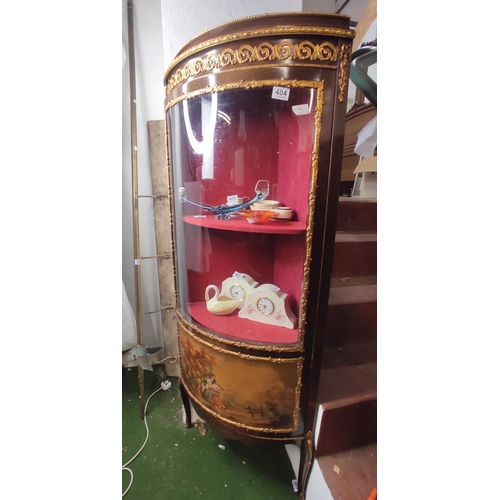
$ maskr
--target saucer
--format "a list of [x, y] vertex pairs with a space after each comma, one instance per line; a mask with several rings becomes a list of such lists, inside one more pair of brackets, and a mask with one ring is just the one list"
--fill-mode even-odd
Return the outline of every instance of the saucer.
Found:
[[264, 200], [256, 201], [252, 206], [256, 208], [261, 208], [270, 209], [279, 207], [280, 203], [279, 201], [275, 200], [270, 200], [266, 199]]
[[283, 217], [271, 217], [271, 220], [276, 221], [290, 221], [294, 218], [292, 217], [285, 218]]

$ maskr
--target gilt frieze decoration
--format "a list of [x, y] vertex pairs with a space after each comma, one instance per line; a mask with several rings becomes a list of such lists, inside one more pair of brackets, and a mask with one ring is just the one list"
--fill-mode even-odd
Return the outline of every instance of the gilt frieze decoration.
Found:
[[320, 44], [315, 44], [309, 41], [304, 41], [296, 44], [286, 41], [278, 44], [264, 42], [256, 46], [244, 45], [236, 49], [227, 48], [216, 54], [211, 54], [207, 57], [194, 59], [182, 68], [178, 69], [168, 81], [166, 89], [167, 94], [175, 87], [189, 78], [199, 74], [223, 67], [256, 62], [281, 60], [279, 61], [292, 60], [326, 61], [333, 62], [338, 60], [338, 48], [328, 41]]

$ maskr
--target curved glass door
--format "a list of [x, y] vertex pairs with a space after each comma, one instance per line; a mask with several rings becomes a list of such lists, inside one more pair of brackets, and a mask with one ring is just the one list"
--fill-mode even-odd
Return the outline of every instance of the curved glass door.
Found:
[[228, 88], [214, 92], [207, 89], [189, 94], [167, 109], [167, 124], [170, 134], [170, 150], [178, 306], [182, 319], [203, 333], [228, 343], [241, 342], [254, 346], [296, 346], [300, 344], [308, 268], [307, 247], [312, 229], [311, 216], [313, 209], [315, 176], [320, 116], [318, 93], [323, 88], [317, 82], [279, 82], [274, 85], [257, 85], [253, 88]]

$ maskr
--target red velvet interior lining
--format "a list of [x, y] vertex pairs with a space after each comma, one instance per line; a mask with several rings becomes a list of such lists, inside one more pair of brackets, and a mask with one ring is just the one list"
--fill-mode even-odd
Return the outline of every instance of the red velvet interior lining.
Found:
[[[217, 107], [229, 117], [230, 125], [224, 120], [217, 119], [213, 143], [213, 179], [202, 179], [203, 160], [210, 164], [210, 156], [194, 154], [185, 137], [188, 159], [183, 182], [189, 200], [208, 205], [224, 204], [228, 195], [253, 197], [256, 182], [261, 179], [270, 180], [270, 193], [267, 199], [276, 199], [296, 212], [298, 222], [271, 222], [253, 226], [245, 220], [216, 221], [211, 213], [183, 203], [185, 241], [190, 313], [199, 323], [229, 337], [251, 341], [288, 344], [298, 342], [298, 330], [274, 327], [237, 317], [237, 312], [229, 316], [215, 316], [207, 311], [204, 297], [206, 287], [211, 284], [221, 287], [223, 281], [236, 271], [248, 274], [260, 284], [271, 283], [277, 285], [287, 295], [292, 310], [299, 318], [306, 248], [305, 231], [308, 216], [311, 166], [314, 131], [314, 105], [308, 114], [296, 116], [290, 105], [310, 103], [310, 89], [292, 89], [289, 102], [277, 102], [270, 99], [271, 88], [220, 92]], [[190, 117], [196, 139], [201, 141], [201, 104], [190, 99]], [[192, 219], [189, 214], [206, 215], [206, 218]]]

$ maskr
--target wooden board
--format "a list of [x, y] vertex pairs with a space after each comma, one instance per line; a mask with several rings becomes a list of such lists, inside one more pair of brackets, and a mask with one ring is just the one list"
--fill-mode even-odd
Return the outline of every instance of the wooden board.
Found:
[[153, 200], [156, 241], [160, 297], [162, 322], [162, 331], [165, 357], [172, 355], [178, 359], [175, 363], [165, 362], [166, 375], [180, 377], [180, 365], [178, 361], [179, 352], [175, 308], [176, 304], [174, 274], [172, 254], [172, 243], [170, 209], [168, 195], [169, 189], [167, 171], [165, 137], [165, 120], [148, 121], [148, 130]]
[[358, 164], [360, 157], [354, 151], [358, 138], [358, 134], [368, 122], [376, 116], [377, 112], [376, 108], [371, 104], [355, 104], [347, 114], [346, 116], [345, 133], [341, 181], [353, 181], [355, 177], [354, 171]]
[[377, 0], [369, 0], [369, 1], [361, 18], [356, 27], [356, 36], [353, 41], [353, 46], [352, 48], [353, 52], [358, 49], [361, 45], [362, 41], [373, 22], [377, 17]]

